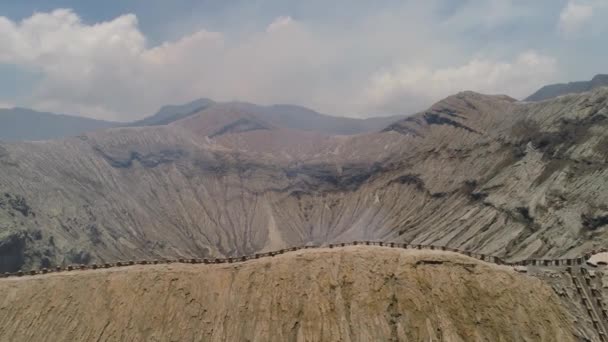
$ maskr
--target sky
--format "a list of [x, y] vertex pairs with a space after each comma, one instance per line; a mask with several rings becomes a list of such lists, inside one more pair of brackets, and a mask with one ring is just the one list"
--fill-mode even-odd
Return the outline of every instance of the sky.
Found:
[[595, 74], [608, 72], [608, 45], [605, 38], [608, 33], [608, 0], [332, 0], [113, 0], [1, 0], [0, 5], [0, 108], [17, 106], [107, 120], [126, 121], [139, 119], [155, 112], [163, 105], [184, 103], [203, 97], [219, 101], [244, 101], [262, 104], [295, 104], [333, 115], [360, 117], [414, 113], [449, 95], [466, 90], [524, 98], [545, 84], [589, 79]]

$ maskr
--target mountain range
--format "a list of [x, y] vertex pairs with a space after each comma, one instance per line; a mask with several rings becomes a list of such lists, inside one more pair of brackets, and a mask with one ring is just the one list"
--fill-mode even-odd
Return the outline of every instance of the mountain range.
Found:
[[232, 256], [304, 244], [376, 239], [442, 245], [511, 258], [574, 256], [606, 244], [608, 240], [607, 176], [606, 172], [608, 89], [600, 88], [593, 91], [536, 103], [522, 103], [508, 97], [464, 92], [446, 98], [422, 112], [388, 125], [381, 130], [353, 135], [339, 135], [293, 128], [262, 116], [248, 105], [234, 103], [209, 106], [164, 125], [113, 128], [57, 140], [0, 144], [0, 235], [1, 271], [60, 264], [97, 262], [134, 258]]
[[[221, 103], [203, 98], [184, 105], [162, 107], [158, 113], [137, 122], [117, 124], [18, 109], [11, 142], [0, 142], [0, 294], [0, 340], [133, 340], [288, 341], [438, 340], [461, 341], [603, 341], [607, 276], [600, 260], [608, 260], [608, 253], [597, 253], [608, 245], [608, 87], [590, 86], [588, 91], [559, 91], [541, 101], [520, 101], [505, 95], [488, 95], [467, 91], [454, 94], [411, 116], [364, 119], [335, 118], [293, 105], [262, 106], [239, 102]], [[354, 241], [379, 241], [400, 243], [338, 246], [328, 244]], [[437, 245], [461, 251], [438, 250]]]
[[125, 123], [102, 121], [77, 116], [42, 112], [22, 108], [0, 109], [0, 141], [7, 141], [48, 140], [74, 136], [84, 133], [116, 127], [130, 127], [166, 125], [195, 114], [203, 110], [211, 107], [231, 109], [249, 113], [269, 123], [283, 127], [306, 131], [312, 131], [329, 134], [338, 134], [347, 135], [356, 134], [379, 130], [406, 116], [377, 117], [364, 119], [331, 116], [319, 113], [304, 107], [289, 105], [281, 105], [263, 106], [242, 102], [219, 103], [203, 98], [181, 105], [171, 105], [162, 107], [158, 112], [141, 120]]
[[[337, 135], [351, 135], [378, 131], [408, 116], [403, 114], [384, 117], [374, 117], [363, 119], [332, 116], [319, 113], [305, 107], [290, 105], [280, 105], [262, 106], [244, 102], [235, 102], [219, 103], [206, 98], [201, 98], [182, 105], [170, 105], [162, 107], [158, 112], [143, 119], [125, 123], [113, 122], [91, 119], [78, 116], [40, 112], [24, 108], [0, 109], [0, 141], [12, 141], [45, 140], [76, 136], [82, 133], [116, 127], [131, 127], [167, 125], [175, 121], [189, 117], [205, 109], [213, 107], [225, 108], [249, 113], [266, 122], [278, 126], [292, 129]], [[524, 101], [532, 102], [545, 100], [568, 94], [585, 92], [608, 85], [608, 75], [598, 74], [589, 81], [583, 81], [548, 85], [543, 87], [528, 97]]]

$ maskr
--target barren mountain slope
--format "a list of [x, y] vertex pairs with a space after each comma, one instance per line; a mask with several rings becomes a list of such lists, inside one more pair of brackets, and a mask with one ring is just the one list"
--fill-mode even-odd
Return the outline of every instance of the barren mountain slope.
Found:
[[284, 130], [237, 113], [194, 115], [167, 126], [116, 129], [88, 134], [78, 138], [35, 143], [0, 144], [0, 272], [58, 264], [138, 258], [175, 257], [231, 256], [297, 245], [367, 239], [444, 245], [512, 258], [575, 256], [608, 243], [608, 171], [606, 167], [608, 148], [608, 89], [531, 104], [522, 104], [504, 96], [490, 96], [466, 92], [447, 98], [426, 111], [388, 127], [383, 132], [350, 136], [326, 136], [308, 144], [292, 144]]
[[337, 250], [326, 249], [301, 251], [270, 258], [229, 265], [175, 265], [141, 266], [0, 280], [0, 292], [7, 295], [0, 297], [0, 341], [194, 341], [438, 341], [575, 341], [575, 329], [553, 292], [538, 279], [519, 274], [508, 268], [489, 264], [450, 252], [404, 250], [368, 247], [349, 247]]

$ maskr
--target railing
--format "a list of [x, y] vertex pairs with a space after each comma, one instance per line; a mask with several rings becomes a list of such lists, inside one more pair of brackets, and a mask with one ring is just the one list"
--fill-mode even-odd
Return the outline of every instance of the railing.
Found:
[[603, 302], [603, 301], [600, 291], [592, 285], [592, 281], [591, 276], [585, 268], [579, 268], [580, 274], [575, 273], [571, 267], [567, 267], [567, 271], [570, 275], [577, 292], [581, 299], [582, 305], [589, 316], [592, 322], [593, 327], [597, 333], [602, 342], [608, 342], [608, 309]]
[[320, 246], [305, 246], [288, 248], [270, 252], [260, 253], [245, 256], [224, 258], [207, 258], [203, 259], [195, 258], [163, 259], [161, 260], [121, 261], [113, 263], [93, 264], [71, 265], [63, 267], [59, 266], [51, 268], [43, 268], [38, 270], [22, 271], [0, 274], [0, 278], [17, 277], [79, 270], [102, 269], [135, 265], [148, 265], [177, 263], [198, 264], [218, 264], [242, 262], [250, 260], [264, 258], [305, 249], [327, 248], [331, 249], [352, 246], [376, 246], [405, 249], [432, 250], [447, 251], [461, 254], [487, 262], [499, 265], [516, 266], [562, 266], [583, 265], [593, 254], [606, 251], [607, 250], [595, 251], [584, 256], [570, 259], [529, 259], [513, 262], [506, 262], [500, 257], [440, 246], [389, 242], [369, 241], [353, 241], [355, 242], [331, 244]]

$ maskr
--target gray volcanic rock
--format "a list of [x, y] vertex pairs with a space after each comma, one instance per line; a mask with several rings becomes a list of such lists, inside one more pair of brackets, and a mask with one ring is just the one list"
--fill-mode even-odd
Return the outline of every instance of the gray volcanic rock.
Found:
[[555, 84], [544, 86], [533, 94], [525, 99], [525, 101], [540, 101], [567, 94], [586, 92], [601, 87], [608, 86], [608, 74], [599, 74], [594, 76], [591, 81], [585, 81], [571, 82], [563, 84]]
[[[316, 136], [311, 143], [311, 133], [277, 127], [260, 121], [247, 121], [247, 125], [233, 125], [240, 120], [255, 117], [250, 113], [211, 107], [169, 125], [112, 129], [56, 141], [0, 144], [0, 191], [11, 197], [0, 204], [0, 240], [15, 244], [7, 236], [24, 236], [22, 268], [59, 264], [169, 257], [235, 256], [291, 246], [355, 240], [377, 240], [442, 245], [501, 256], [510, 259], [573, 256], [607, 245], [608, 185], [608, 89], [599, 89], [585, 94], [565, 96], [540, 103], [520, 103], [505, 96], [491, 96], [465, 92], [444, 99], [426, 111], [400, 121], [382, 132], [345, 136]], [[3, 258], [21, 253], [6, 252]]]
[[0, 237], [0, 259], [0, 269], [1, 269], [7, 272], [15, 272], [21, 269], [25, 263], [25, 259], [24, 255], [26, 243], [25, 240], [25, 234], [22, 232], [4, 232]]

